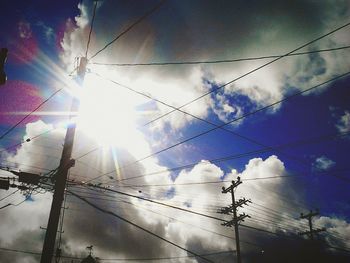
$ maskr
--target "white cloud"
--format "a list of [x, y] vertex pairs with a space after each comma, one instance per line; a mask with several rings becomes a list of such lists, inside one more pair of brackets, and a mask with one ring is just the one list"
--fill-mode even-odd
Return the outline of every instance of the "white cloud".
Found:
[[338, 247], [347, 247], [350, 243], [350, 223], [343, 219], [339, 218], [323, 216], [320, 216], [314, 220], [314, 225], [319, 228], [326, 228], [326, 232], [325, 236], [329, 244]]
[[337, 122], [336, 124], [336, 128], [337, 128], [339, 132], [344, 133], [342, 132], [346, 132], [350, 130], [350, 113], [349, 111], [345, 111], [344, 113]]
[[[271, 156], [266, 159], [254, 158], [249, 161], [241, 173], [233, 169], [231, 173], [226, 175], [220, 167], [207, 161], [203, 160], [191, 169], [180, 171], [174, 184], [192, 183], [203, 181], [233, 180], [240, 176], [244, 182], [237, 188], [236, 198], [244, 197], [249, 198], [254, 202], [249, 206], [239, 211], [251, 215], [253, 219], [247, 219], [245, 223], [273, 231], [290, 226], [285, 232], [292, 233], [298, 231], [297, 220], [293, 221], [294, 215], [289, 211], [295, 208], [293, 204], [281, 198], [277, 193], [283, 191], [284, 195], [295, 201], [301, 198], [289, 186], [289, 182], [282, 178], [270, 180], [245, 180], [250, 179], [284, 175], [286, 170], [282, 161], [275, 156]], [[96, 256], [105, 257], [124, 257], [178, 256], [181, 251], [161, 241], [150, 237], [141, 231], [114, 218], [96, 211], [73, 197], [69, 197], [67, 205], [70, 209], [66, 211], [63, 240], [64, 253], [82, 257], [86, 245], [94, 244]], [[125, 217], [150, 230], [176, 243], [200, 253], [206, 251], [222, 251], [234, 249], [232, 239], [221, 237], [211, 232], [226, 234], [226, 229], [217, 221], [193, 215], [147, 202], [120, 196], [112, 193], [108, 193], [109, 197], [89, 191], [78, 193], [84, 196], [95, 196], [91, 200], [98, 205]], [[50, 205], [49, 194], [34, 196], [34, 202], [26, 202], [18, 209], [9, 208], [4, 221], [0, 243], [9, 247], [13, 247], [20, 244], [25, 249], [36, 251], [40, 251], [42, 234], [39, 226], [45, 226]], [[230, 196], [221, 194], [221, 187], [227, 183], [201, 185], [152, 187], [142, 188], [142, 193], [138, 193], [138, 188], [122, 188], [121, 190], [169, 203], [181, 207], [220, 217], [216, 212], [219, 207], [230, 204]], [[107, 153], [101, 159], [101, 151], [96, 155], [88, 156], [82, 160], [89, 165], [103, 171], [108, 170], [113, 167], [115, 159]], [[123, 171], [123, 178], [133, 176], [145, 172], [161, 170], [165, 168], [158, 165], [156, 159], [151, 159], [148, 163]], [[172, 184], [169, 173], [165, 173], [138, 179], [138, 184]], [[76, 166], [71, 169], [71, 179], [79, 179], [76, 175], [85, 175], [89, 178], [95, 177], [98, 173], [92, 169], [78, 162]], [[12, 156], [13, 160], [22, 160], [27, 158], [29, 163], [35, 164], [38, 160], [29, 153], [35, 148], [34, 141], [26, 147], [21, 148], [16, 152], [22, 157]], [[93, 148], [91, 140], [78, 131], [77, 141], [74, 156], [86, 151], [86, 147]], [[280, 218], [273, 219], [275, 223], [271, 224], [263, 220], [269, 220], [256, 204], [278, 211], [283, 211]], [[46, 129], [51, 127], [40, 121], [36, 123], [27, 125], [27, 136], [39, 133]], [[20, 237], [28, 231], [32, 231], [31, 236], [38, 239], [35, 245], [24, 244]], [[132, 160], [134, 153], [130, 154], [125, 151], [118, 153], [120, 163]], [[243, 241], [254, 240], [255, 233], [247, 233], [241, 227]], [[62, 136], [61, 132], [49, 137], [46, 143]], [[196, 259], [184, 259], [177, 262], [196, 262]], [[26, 224], [22, 224], [21, 219], [26, 218], [31, 215]], [[11, 223], [16, 223], [16, 228], [5, 228]], [[101, 200], [97, 198], [113, 199], [117, 199], [113, 202]], [[347, 222], [343, 222], [338, 226], [348, 228]], [[147, 151], [147, 145], [142, 145], [141, 140], [139, 146]], [[337, 218], [331, 218], [331, 222], [336, 222]], [[117, 202], [121, 200], [132, 204]], [[20, 196], [13, 196], [15, 201]], [[135, 252], [135, 245], [140, 248]], [[28, 263], [36, 260], [28, 259]], [[19, 255], [20, 261], [24, 259]], [[108, 178], [100, 178], [104, 181]], [[215, 239], [219, 242], [211, 242]]]
[[[233, 21], [224, 21], [236, 16], [217, 16], [215, 10], [207, 9], [201, 15], [208, 19], [198, 19], [197, 14], [192, 14], [186, 19], [179, 19], [179, 29], [164, 30], [151, 20], [141, 24], [99, 56], [101, 62], [131, 61], [208, 59], [269, 54], [283, 53], [329, 30], [332, 15], [336, 14], [339, 19], [338, 6], [346, 7], [345, 3], [334, 4], [324, 3], [326, 8], [305, 17], [307, 23], [292, 20], [284, 7], [278, 17], [263, 18], [269, 13], [266, 6], [257, 6], [249, 17], [237, 16], [246, 22], [236, 28]], [[205, 119], [211, 110], [224, 122], [243, 114], [246, 108], [233, 99], [237, 95], [244, 96], [253, 108], [267, 105], [282, 98], [294, 88], [304, 89], [341, 71], [349, 62], [345, 56], [328, 53], [319, 55], [285, 59], [227, 87], [222, 92], [201, 100], [183, 109]], [[232, 180], [240, 176], [244, 182], [236, 191], [237, 199], [241, 197], [252, 198], [253, 204], [239, 211], [253, 216], [247, 223], [274, 231], [283, 227], [285, 232], [294, 233], [300, 228], [294, 213], [296, 204], [304, 197], [294, 191], [292, 179], [279, 178], [266, 180], [260, 178], [286, 175], [286, 169], [283, 162], [275, 155], [265, 159], [257, 158], [250, 159], [242, 172], [233, 169], [226, 175], [220, 167], [204, 160], [191, 169], [181, 171], [175, 180], [177, 184], [204, 181]], [[147, 93], [176, 107], [194, 99], [213, 88], [209, 82], [218, 86], [264, 63], [260, 62], [204, 66], [145, 68], [116, 68], [108, 70], [104, 68], [90, 65], [91, 69], [138, 90]], [[83, 250], [86, 245], [95, 244], [95, 255], [118, 256], [170, 256], [180, 254], [178, 250], [146, 235], [138, 230], [107, 215], [99, 213], [81, 203], [74, 205], [77, 200], [69, 197], [71, 211], [66, 214], [64, 241], [67, 253], [78, 254], [77, 249]], [[218, 222], [141, 201], [110, 194], [110, 198], [120, 198], [114, 202], [98, 199], [100, 194], [89, 191], [81, 194], [96, 196], [95, 203], [124, 216], [179, 244], [192, 248], [198, 252], [232, 249], [233, 241], [202, 230], [207, 229], [220, 233], [227, 232]], [[221, 194], [221, 184], [207, 184], [203, 185], [150, 187], [140, 193], [137, 188], [129, 188], [130, 192], [206, 213], [214, 213], [221, 206], [230, 204], [230, 196]], [[102, 173], [152, 154], [152, 147], [141, 132], [133, 132], [127, 138], [131, 143], [127, 150], [119, 148], [113, 152], [103, 149], [81, 159], [71, 171], [71, 178], [77, 180], [93, 178]], [[23, 163], [17, 167], [23, 170], [29, 169], [23, 164], [57, 168], [60, 152], [49, 148], [40, 148], [39, 143], [47, 146], [58, 145], [56, 141], [62, 139], [65, 130], [60, 130], [48, 137], [46, 141], [39, 140], [24, 145], [15, 152], [5, 155], [8, 161]], [[78, 6], [82, 14], [76, 20], [76, 28], [69, 20], [62, 44], [63, 52], [60, 56], [70, 72], [74, 68], [74, 57], [84, 55], [89, 30], [88, 23], [91, 17], [92, 1]], [[8, 226], [11, 222], [35, 214], [29, 224], [15, 229], [4, 229], [6, 234], [0, 237], [1, 243], [13, 244], [26, 231], [34, 231], [39, 236], [38, 225], [45, 225], [49, 204], [48, 194], [37, 197], [34, 203], [25, 203], [25, 210], [11, 210], [3, 225]], [[90, 49], [90, 54], [102, 47], [120, 31], [116, 25], [123, 27], [116, 12], [123, 9], [115, 6], [116, 1], [103, 1], [98, 11]], [[116, 173], [108, 174], [113, 178], [103, 177], [100, 182], [112, 184], [115, 177], [124, 178], [165, 169], [156, 158], [151, 158]], [[172, 113], [155, 127], [153, 131], [161, 133], [168, 124], [176, 135], [194, 120], [190, 117]], [[97, 145], [96, 141], [78, 128], [73, 156], [78, 156], [91, 150]], [[170, 172], [138, 179], [138, 184], [171, 184]], [[53, 127], [42, 122], [27, 124], [26, 136], [33, 136]], [[331, 41], [321, 43], [314, 47], [326, 47], [341, 43], [347, 43], [346, 31]], [[335, 163], [323, 156], [316, 160], [316, 165], [324, 169], [330, 168]], [[160, 104], [156, 104], [156, 108], [150, 115], [150, 119], [172, 110]], [[335, 225], [348, 229], [348, 223], [335, 218], [328, 218]], [[278, 218], [271, 219], [265, 209], [281, 211]], [[347, 111], [337, 125], [350, 125]], [[142, 100], [124, 99], [134, 107], [142, 105]], [[246, 232], [246, 239], [255, 236]], [[182, 262], [195, 262], [195, 259], [185, 260]], [[123, 202], [132, 202], [135, 207]], [[325, 22], [319, 23], [320, 16]], [[295, 6], [287, 11], [292, 12]]]
[[25, 21], [22, 21], [18, 22], [18, 29], [19, 37], [23, 39], [28, 39], [32, 37], [32, 33], [31, 24]]
[[47, 25], [42, 21], [38, 21], [36, 24], [36, 26], [40, 27], [43, 31], [44, 34], [46, 38], [46, 41], [51, 44], [52, 44], [55, 39], [55, 34], [53, 28]]
[[328, 170], [333, 167], [336, 163], [332, 160], [326, 157], [326, 156], [322, 156], [318, 158], [317, 158], [313, 164], [313, 167], [317, 170], [325, 171]]
[[[202, 19], [192, 15], [188, 18], [194, 27], [183, 27], [182, 38], [175, 38], [179, 32], [173, 30], [171, 35], [162, 36], [168, 25], [156, 26], [157, 20], [163, 13], [157, 14], [149, 21], [138, 26], [99, 55], [95, 60], [110, 63], [121, 61], [135, 62], [197, 59], [209, 60], [218, 57], [227, 58], [271, 54], [282, 54], [336, 27], [346, 20], [349, 9], [346, 2], [340, 2], [335, 6], [325, 2], [316, 6], [310, 2], [302, 3], [300, 9], [314, 8], [314, 16], [305, 18], [308, 24], [302, 24], [303, 20], [288, 19], [283, 21], [273, 15], [262, 5], [250, 12], [260, 17], [261, 23], [256, 23], [256, 16], [243, 17], [245, 21], [244, 30], [251, 33], [247, 35], [239, 34], [241, 39], [233, 38], [237, 34], [222, 35], [218, 32], [232, 31], [232, 21], [220, 22], [215, 15], [216, 9], [210, 14], [203, 6]], [[308, 88], [341, 73], [343, 69], [350, 66], [346, 55], [348, 51], [340, 51], [297, 57], [289, 57], [254, 73], [224, 88], [223, 94], [200, 100], [183, 109], [205, 119], [210, 109], [222, 121], [227, 122], [252, 109], [243, 107], [234, 100], [227, 100], [229, 96], [240, 95], [245, 96], [253, 108], [264, 106], [281, 99], [292, 90]], [[113, 79], [147, 93], [176, 107], [198, 97], [212, 87], [203, 82], [203, 78], [217, 85], [223, 84], [263, 64], [265, 61], [199, 66], [148, 68], [113, 68]], [[81, 15], [76, 18], [77, 28], [67, 31], [62, 43], [63, 51], [62, 58], [71, 71], [75, 56], [83, 55], [88, 32], [88, 22], [91, 18], [92, 3], [80, 5]], [[111, 25], [121, 25], [120, 17], [111, 14], [111, 10], [118, 10], [113, 1], [104, 1], [98, 8], [96, 21], [90, 50], [92, 52], [100, 49], [118, 33], [115, 28], [106, 28], [106, 24]], [[310, 49], [334, 47], [345, 43], [349, 36], [347, 28], [314, 44]], [[165, 130], [165, 124], [170, 124], [172, 129], [177, 130], [193, 120], [188, 116], [180, 114], [172, 114], [158, 121], [156, 128]], [[212, 30], [208, 36], [215, 40], [215, 49], [203, 31], [200, 35], [196, 26], [205, 29], [219, 27], [221, 31]], [[274, 7], [291, 19], [295, 7], [290, 6], [288, 11], [278, 5]], [[158, 116], [172, 110], [157, 103], [157, 109], [152, 117]], [[173, 40], [172, 46], [164, 47], [159, 44]], [[103, 68], [96, 66], [93, 70], [104, 73]], [[276, 112], [281, 105], [277, 105], [270, 112]], [[263, 15], [268, 15], [270, 22], [264, 20]], [[322, 17], [323, 24], [318, 22], [318, 16]], [[337, 17], [337, 25], [334, 24], [334, 17]], [[162, 55], [157, 51], [164, 49]], [[237, 13], [237, 19], [242, 15]]]

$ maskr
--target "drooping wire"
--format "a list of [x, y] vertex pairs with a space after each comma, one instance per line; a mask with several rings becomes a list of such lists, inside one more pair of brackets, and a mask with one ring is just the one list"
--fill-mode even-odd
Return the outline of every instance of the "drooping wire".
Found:
[[[102, 77], [100, 74], [94, 72], [94, 74], [115, 84], [119, 86], [132, 92], [152, 100], [166, 106], [186, 115], [187, 115], [195, 119], [203, 122], [226, 132], [234, 136], [254, 144], [257, 145], [264, 147], [269, 147], [264, 144], [256, 140], [236, 132], [229, 129], [225, 127], [220, 127], [220, 125], [218, 125], [212, 122], [192, 114], [181, 109], [178, 109], [170, 104], [156, 98], [152, 96], [136, 90], [123, 84], [122, 84], [111, 79]], [[289, 159], [296, 161], [308, 167], [308, 164], [307, 164], [298, 158], [295, 157], [285, 153], [277, 149], [270, 148], [272, 149], [270, 150], [275, 150]]]
[[[257, 71], [295, 52], [313, 43], [346, 27], [350, 25], [350, 23], [341, 26], [317, 38], [312, 40], [285, 54], [250, 71], [212, 90], [177, 108], [154, 119], [144, 124], [147, 125], [156, 121], [175, 111], [180, 109], [218, 90], [223, 88], [228, 85]], [[255, 112], [251, 112], [246, 116], [244, 115], [237, 119], [235, 119], [228, 123], [218, 126], [223, 127], [229, 124], [266, 109], [286, 100], [282, 98], [282, 100], [275, 103], [266, 107], [261, 108]], [[153, 154], [152, 155], [165, 151], [169, 149], [177, 146], [188, 141], [206, 134], [218, 128], [215, 128], [197, 135], [186, 140], [178, 143], [160, 151]], [[324, 83], [318, 85], [323, 85], [335, 80], [335, 78]], [[152, 156], [148, 156], [140, 160], [134, 161], [137, 162], [142, 161], [142, 160]], [[84, 154], [84, 156], [94, 151], [94, 149], [88, 153]], [[312, 88], [316, 88], [317, 86]], [[295, 94], [295, 96], [299, 94]], [[115, 171], [109, 172], [111, 173]], [[344, 74], [347, 75], [348, 73]], [[338, 76], [341, 77], [343, 76]], [[132, 164], [134, 163], [129, 163]]]
[[94, 1], [94, 5], [93, 14], [91, 22], [90, 30], [89, 32], [87, 44], [85, 55], [85, 57], [87, 57], [89, 49], [90, 42], [91, 40], [91, 36], [93, 28], [95, 17], [96, 12], [97, 4], [98, 1]]
[[[187, 258], [196, 257], [192, 255], [188, 255], [186, 256], [162, 257], [156, 258], [157, 257], [151, 258], [99, 258], [99, 261], [143, 261], [162, 260], [167, 260], [176, 259]], [[39, 252], [29, 251], [10, 248], [0, 247], [0, 251], [19, 253], [28, 254], [36, 256], [39, 256], [43, 253]], [[223, 254], [227, 253], [231, 253], [234, 251], [220, 251], [216, 252], [209, 253], [203, 254], [200, 255], [202, 256], [209, 256]], [[85, 258], [81, 257], [75, 257], [66, 255], [62, 255], [61, 257], [67, 259], [74, 259], [81, 260]]]
[[26, 196], [25, 199], [16, 204], [9, 203], [1, 207], [0, 206], [0, 210], [10, 206], [18, 206], [24, 203], [24, 202], [28, 200], [29, 196]]
[[135, 26], [159, 9], [165, 2], [167, 0], [162, 0], [162, 1], [150, 10], [143, 15], [119, 34], [112, 40], [105, 45], [104, 47], [99, 50], [93, 55], [87, 60], [90, 60], [94, 58], [99, 54], [109, 47], [111, 45], [128, 32]]
[[0, 199], [0, 201], [2, 201], [7, 198], [16, 193], [20, 190], [18, 189], [13, 192]]
[[[222, 60], [200, 61], [192, 61], [170, 62], [159, 62], [137, 63], [107, 63], [95, 62], [89, 63], [95, 65], [114, 66], [123, 67], [146, 66], [155, 66], [178, 65], [185, 65], [208, 64], [229, 63], [247, 61], [252, 61], [268, 59], [277, 58], [283, 55], [266, 55], [264, 56], [250, 57], [244, 58], [230, 59]], [[318, 53], [334, 51], [347, 49], [350, 48], [350, 45], [346, 45], [348, 46], [344, 46], [324, 49], [314, 50], [302, 52], [298, 52], [291, 54], [287, 55], [288, 57], [291, 56], [298, 56], [302, 55]]]
[[[227, 221], [226, 220], [213, 216], [201, 213], [184, 208], [170, 205], [150, 199], [125, 193], [111, 189], [106, 189], [104, 190], [109, 191], [135, 198], [154, 203], [182, 211], [201, 216], [211, 219], [217, 220], [223, 222]], [[250, 229], [258, 231], [275, 235], [288, 239], [301, 240], [301, 238], [291, 236], [283, 235], [268, 230], [255, 227], [244, 224], [240, 224], [240, 226]], [[331, 246], [327, 244], [328, 247], [340, 250], [346, 252], [350, 252], [350, 251], [344, 248], [340, 248], [332, 246]], [[97, 209], [99, 209], [97, 205], [95, 205], [87, 200], [84, 200], [84, 201]], [[102, 210], [109, 214], [114, 212], [107, 211], [104, 209]], [[102, 188], [98, 186], [94, 186], [94, 188], [100, 189]], [[76, 196], [78, 196], [71, 191], [70, 192], [70, 193]]]
[[115, 172], [115, 171], [119, 171], [127, 167], [129, 167], [149, 158], [171, 149], [207, 134], [208, 134], [220, 128], [246, 118], [260, 112], [264, 111], [281, 103], [289, 100], [315, 89], [345, 77], [349, 75], [350, 71], [345, 73], [344, 73], [334, 77], [316, 85], [306, 89], [297, 92], [291, 95], [285, 97], [272, 103], [252, 111], [245, 114], [228, 122], [222, 124], [216, 127], [207, 130], [197, 134], [193, 136], [171, 145], [167, 147], [152, 153], [148, 155], [119, 167], [118, 168], [90, 180], [91, 181], [101, 177]]
[[[177, 108], [178, 109], [184, 108], [184, 107], [189, 105], [221, 89], [239, 80], [260, 70], [261, 69], [266, 67], [297, 51], [318, 41], [350, 25], [350, 22], [341, 26], [306, 43], [292, 50], [291, 51], [257, 67], [224, 84], [209, 91], [190, 101], [184, 104]], [[146, 125], [150, 124], [174, 112], [176, 110], [172, 110], [146, 123]]]
[[26, 115], [20, 120], [6, 131], [0, 136], [0, 140], [2, 139], [19, 125], [41, 107], [47, 102], [51, 99], [58, 93], [64, 89], [62, 88], [57, 90], [53, 93], [46, 99], [42, 102], [29, 113]]
[[24, 144], [24, 143], [28, 143], [35, 139], [37, 139], [37, 138], [49, 133], [59, 128], [53, 128], [51, 129], [50, 129], [44, 132], [22, 141], [22, 142], [14, 144], [5, 148], [1, 150], [0, 149], [0, 153], [6, 151], [10, 150], [11, 149]]
[[205, 261], [208, 262], [214, 263], [213, 261], [206, 258], [197, 253], [192, 251], [173, 242], [139, 225], [111, 211], [104, 209], [77, 194], [73, 193], [75, 192], [69, 191], [73, 195], [77, 198], [85, 202], [96, 209], [104, 213], [108, 214], [117, 218], [145, 232], [174, 246], [195, 256], [196, 257], [200, 258]]
[[[270, 146], [269, 148], [282, 149], [304, 145], [318, 143], [323, 141], [337, 138], [345, 136], [349, 134], [350, 130], [343, 133], [327, 134], [311, 138], [299, 140], [300, 141], [291, 142], [281, 145], [274, 146]], [[199, 164], [206, 164], [206, 162], [194, 162], [196, 163], [187, 164], [180, 166], [169, 168], [162, 170], [157, 171], [144, 174], [136, 175], [129, 177], [116, 180], [118, 182], [141, 178], [153, 175], [161, 174], [191, 168]], [[216, 163], [225, 162], [230, 160], [242, 158], [257, 154], [269, 152], [270, 149], [264, 148], [253, 151], [238, 154], [230, 155], [208, 160], [207, 161], [211, 163]], [[105, 173], [94, 178], [84, 181], [89, 182], [95, 180], [111, 173]], [[85, 154], [74, 159], [77, 160], [87, 155]], [[253, 178], [246, 178], [245, 181], [253, 180]], [[92, 151], [88, 152], [91, 153]]]

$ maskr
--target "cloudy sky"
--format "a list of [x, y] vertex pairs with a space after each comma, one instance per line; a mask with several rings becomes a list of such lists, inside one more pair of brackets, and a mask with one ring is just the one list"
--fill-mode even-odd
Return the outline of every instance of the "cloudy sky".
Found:
[[[299, 262], [308, 262], [309, 257], [320, 256], [317, 262], [348, 262], [350, 250], [350, 181], [348, 160], [350, 145], [350, 76], [350, 1], [223, 1], [202, 0], [180, 1], [148, 1], [100, 0], [96, 6], [93, 26], [90, 32], [95, 6], [93, 0], [73, 1], [4, 1], [0, 13], [0, 47], [7, 47], [9, 52], [5, 68], [8, 80], [0, 89], [0, 174], [1, 178], [14, 177], [8, 170], [35, 173], [45, 176], [59, 165], [66, 128], [70, 121], [78, 123], [72, 157], [76, 162], [69, 175], [70, 181], [66, 197], [60, 245], [64, 257], [59, 262], [77, 261], [88, 254], [85, 246], [94, 245], [93, 254], [103, 262], [121, 262], [132, 259], [136, 262], [201, 262], [236, 262], [234, 229], [222, 226], [220, 220], [231, 220], [230, 216], [218, 214], [218, 209], [231, 204], [231, 196], [220, 192], [239, 176], [243, 182], [235, 190], [236, 199], [248, 198], [252, 202], [237, 211], [249, 215], [240, 227], [242, 257], [245, 262]], [[47, 189], [36, 189], [29, 198], [16, 188], [0, 191], [0, 262], [39, 262], [51, 203], [53, 194]], [[320, 213], [312, 219], [314, 228], [328, 228], [309, 243], [297, 233], [308, 231], [308, 221], [299, 217], [317, 209]], [[83, 88], [74, 81], [77, 63], [87, 52], [88, 63]], [[79, 98], [80, 106], [73, 119], [68, 120], [72, 98]], [[156, 6], [156, 10], [116, 39], [126, 29]], [[87, 181], [100, 187], [87, 187]], [[194, 258], [192, 253], [203, 256]]]

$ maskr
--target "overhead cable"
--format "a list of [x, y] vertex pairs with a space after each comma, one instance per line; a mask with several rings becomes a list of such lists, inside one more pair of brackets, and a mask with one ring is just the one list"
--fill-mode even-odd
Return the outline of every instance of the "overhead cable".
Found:
[[214, 263], [213, 261], [206, 258], [175, 243], [151, 231], [121, 216], [113, 212], [100, 207], [99, 206], [95, 204], [75, 193], [71, 191], [68, 191], [77, 198], [85, 202], [96, 209], [104, 213], [108, 214], [117, 218], [141, 230], [170, 244], [195, 256], [196, 257], [200, 258], [205, 261], [208, 262]]
[[[281, 57], [283, 55], [267, 55], [261, 56], [242, 58], [230, 59], [221, 60], [201, 61], [191, 61], [169, 62], [159, 62], [137, 63], [113, 63], [93, 62], [89, 64], [95, 65], [114, 66], [123, 67], [146, 66], [155, 66], [178, 65], [186, 65], [207, 64], [230, 63], [236, 62], [249, 61], [268, 59]], [[290, 54], [286, 56], [298, 56], [302, 55], [318, 53], [335, 51], [342, 50], [350, 48], [350, 44], [346, 46], [337, 47], [331, 48], [314, 50], [302, 52], [298, 52]]]
[[163, 0], [154, 7], [143, 15], [119, 34], [112, 40], [105, 45], [104, 47], [99, 50], [93, 55], [87, 60], [90, 60], [92, 59], [95, 58], [95, 57], [106, 49], [116, 41], [128, 32], [135, 26], [159, 9], [165, 2], [167, 0]]

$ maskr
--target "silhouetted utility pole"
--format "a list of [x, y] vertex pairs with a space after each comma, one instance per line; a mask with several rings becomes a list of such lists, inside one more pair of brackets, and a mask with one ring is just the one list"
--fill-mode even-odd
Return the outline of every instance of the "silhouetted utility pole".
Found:
[[6, 83], [7, 77], [4, 69], [6, 60], [7, 58], [8, 51], [7, 48], [1, 48], [0, 51], [0, 85], [4, 85]]
[[224, 207], [219, 210], [218, 213], [227, 214], [233, 214], [233, 220], [222, 223], [222, 225], [229, 227], [230, 227], [234, 226], [235, 234], [236, 245], [236, 249], [237, 263], [241, 263], [240, 243], [239, 238], [239, 231], [238, 227], [240, 222], [243, 221], [246, 217], [250, 217], [250, 216], [243, 213], [238, 216], [237, 215], [237, 207], [241, 207], [251, 201], [244, 198], [240, 199], [236, 202], [235, 200], [234, 191], [236, 187], [242, 183], [240, 179], [240, 177], [238, 177], [237, 181], [232, 181], [232, 184], [228, 188], [222, 187], [222, 193], [226, 193], [231, 192], [232, 201], [232, 205], [228, 206], [229, 207]]
[[317, 209], [314, 213], [311, 209], [310, 213], [309, 213], [305, 215], [302, 212], [300, 218], [303, 219], [308, 219], [309, 225], [309, 229], [311, 230], [303, 232], [299, 232], [299, 235], [308, 235], [311, 241], [312, 239], [313, 241], [314, 235], [312, 234], [321, 232], [323, 231], [326, 231], [326, 228], [317, 229], [313, 229], [312, 221], [312, 217], [319, 215], [319, 211]]
[[[76, 125], [73, 120], [69, 125], [67, 129], [60, 164], [57, 172], [55, 176], [55, 182], [53, 198], [44, 242], [41, 259], [41, 263], [51, 263], [54, 252], [55, 243], [59, 220], [61, 208], [64, 197], [64, 193], [66, 185], [68, 170], [74, 166], [74, 160], [71, 159], [71, 155], [72, 151], [75, 133]], [[87, 59], [84, 57], [82, 57], [79, 64], [77, 78], [78, 83], [82, 85], [84, 78], [86, 70]], [[78, 98], [74, 97], [72, 103], [70, 120], [74, 116], [71, 114], [77, 112], [79, 107], [79, 102]]]

